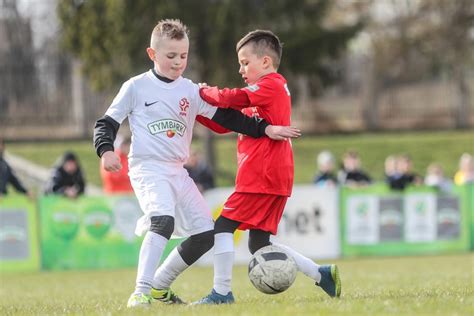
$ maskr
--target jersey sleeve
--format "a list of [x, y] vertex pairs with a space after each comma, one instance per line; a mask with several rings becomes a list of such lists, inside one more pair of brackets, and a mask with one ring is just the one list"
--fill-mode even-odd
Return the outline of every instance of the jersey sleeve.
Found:
[[275, 82], [269, 79], [265, 79], [255, 84], [248, 86], [242, 89], [242, 90], [247, 96], [250, 102], [250, 106], [254, 107], [255, 106], [264, 107], [270, 105], [273, 101], [276, 91], [278, 91], [277, 87], [275, 87]]
[[197, 115], [198, 115], [211, 119], [215, 114], [218, 108], [211, 105], [206, 102], [201, 98], [198, 95], [197, 99], [198, 107], [198, 111]]
[[112, 118], [121, 125], [123, 121], [133, 109], [135, 100], [134, 101], [133, 84], [130, 80], [123, 84], [119, 92], [115, 97], [112, 102], [105, 114], [106, 115]]
[[217, 87], [209, 87], [207, 88], [201, 88], [199, 91], [201, 98], [210, 104], [222, 108], [232, 108], [238, 110], [240, 110], [246, 107], [250, 106], [250, 101], [246, 93], [241, 89], [236, 88], [232, 89], [227, 88], [221, 89]]
[[223, 127], [217, 123], [206, 117], [198, 115], [196, 118], [196, 122], [197, 121], [204, 126], [209, 129], [219, 134], [223, 134], [231, 132], [233, 132], [229, 129], [227, 129]]

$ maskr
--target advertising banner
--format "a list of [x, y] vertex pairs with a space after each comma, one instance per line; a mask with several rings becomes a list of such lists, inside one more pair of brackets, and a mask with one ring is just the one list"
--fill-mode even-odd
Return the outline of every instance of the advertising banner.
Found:
[[126, 196], [102, 197], [85, 197], [74, 200], [56, 196], [46, 196], [39, 199], [41, 231], [42, 265], [45, 269], [105, 268], [134, 267], [137, 263], [141, 240], [134, 233], [136, 221], [142, 214], [137, 201], [134, 197]]
[[[288, 201], [276, 236], [272, 236], [272, 241], [286, 245], [313, 259], [335, 258], [340, 256], [339, 219], [338, 208], [338, 193], [336, 188], [323, 188], [310, 185], [306, 186], [299, 185], [294, 187], [292, 196]], [[215, 219], [222, 209], [223, 205], [227, 198], [233, 192], [233, 188], [218, 188], [206, 192], [204, 196], [213, 213]], [[234, 234], [235, 258], [235, 264], [247, 264], [251, 256], [248, 247], [248, 231], [238, 231]], [[200, 265], [212, 265], [213, 250], [198, 261]]]
[[470, 245], [471, 245], [470, 249], [474, 251], [474, 183], [470, 183], [470, 184], [465, 185], [466, 197], [467, 198], [469, 202], [467, 203], [469, 204], [468, 209], [468, 213], [470, 220]]
[[13, 194], [6, 197], [0, 197], [0, 272], [23, 271], [37, 271], [40, 267], [39, 248], [36, 207], [33, 201], [22, 195], [17, 195]]
[[452, 193], [439, 193], [430, 188], [411, 188], [403, 192], [391, 191], [383, 186], [355, 189], [341, 188], [341, 220], [342, 254], [347, 256], [360, 255], [399, 255], [410, 254], [439, 253], [452, 251], [467, 250], [469, 246], [469, 215], [471, 207], [467, 192], [464, 187], [455, 187]]

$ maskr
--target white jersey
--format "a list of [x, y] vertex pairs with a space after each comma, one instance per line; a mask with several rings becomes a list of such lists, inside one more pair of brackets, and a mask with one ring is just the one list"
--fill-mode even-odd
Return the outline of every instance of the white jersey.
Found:
[[128, 117], [132, 136], [132, 141], [129, 156], [131, 165], [133, 160], [140, 161], [144, 159], [182, 164], [189, 158], [189, 149], [192, 139], [192, 134], [196, 116], [201, 115], [208, 118], [212, 118], [218, 109], [200, 99], [198, 85], [187, 79], [181, 77], [170, 83], [166, 83], [158, 79], [151, 70], [147, 72], [132, 78], [125, 82], [105, 114], [121, 124], [126, 117]]

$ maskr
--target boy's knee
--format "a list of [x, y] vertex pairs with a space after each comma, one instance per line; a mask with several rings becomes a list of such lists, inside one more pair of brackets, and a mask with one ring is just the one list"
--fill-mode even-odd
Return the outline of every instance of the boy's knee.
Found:
[[174, 230], [174, 218], [171, 216], [165, 215], [163, 216], [152, 216], [150, 219], [151, 222], [150, 227], [150, 231], [151, 231], [164, 237], [169, 240]]

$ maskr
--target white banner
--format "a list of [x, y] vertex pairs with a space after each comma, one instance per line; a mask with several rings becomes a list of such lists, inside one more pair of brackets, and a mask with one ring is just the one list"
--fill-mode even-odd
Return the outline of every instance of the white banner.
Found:
[[436, 203], [436, 195], [432, 193], [413, 193], [405, 195], [405, 215], [406, 219], [405, 224], [405, 238], [407, 242], [432, 242], [436, 240], [437, 232]]
[[379, 242], [379, 224], [378, 201], [378, 197], [374, 195], [359, 195], [357, 196], [352, 196], [347, 199], [347, 225], [346, 230], [347, 240], [349, 244], [374, 244]]
[[[336, 188], [323, 188], [310, 185], [300, 185], [294, 187], [292, 196], [288, 201], [279, 227], [277, 236], [273, 236], [272, 240], [290, 247], [308, 257], [314, 260], [336, 258], [340, 256], [339, 220], [338, 201], [338, 192]], [[204, 195], [215, 218], [219, 213], [224, 203], [233, 191], [233, 188], [219, 188], [207, 191]], [[248, 232], [237, 231], [234, 236], [235, 246], [235, 264], [247, 264], [251, 256], [248, 249]], [[213, 259], [213, 250], [200, 259], [198, 263], [204, 265], [212, 265]]]

